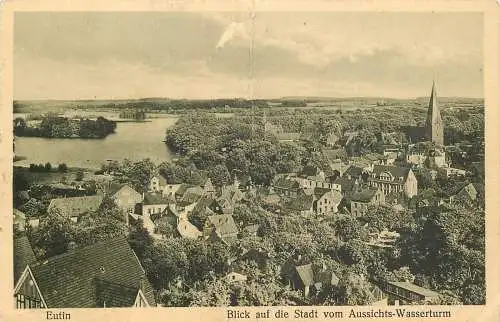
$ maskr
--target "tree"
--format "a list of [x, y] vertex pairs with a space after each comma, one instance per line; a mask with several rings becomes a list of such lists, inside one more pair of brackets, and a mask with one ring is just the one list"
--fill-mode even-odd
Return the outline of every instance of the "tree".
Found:
[[50, 172], [52, 167], [50, 163], [48, 162], [47, 162], [44, 167], [46, 172]]
[[156, 167], [154, 163], [149, 159], [145, 159], [140, 161], [132, 163], [130, 167], [123, 168], [123, 171], [126, 177], [128, 177], [130, 182], [134, 189], [135, 189], [139, 192], [143, 192], [147, 191], [150, 179], [154, 175], [156, 171]]
[[20, 117], [18, 117], [14, 119], [14, 135], [19, 136], [23, 136], [27, 127], [26, 121], [22, 118]]
[[96, 243], [97, 242], [106, 240], [120, 236], [125, 236], [127, 232], [127, 227], [123, 222], [110, 217], [96, 216], [87, 216], [76, 225], [73, 232], [73, 239], [78, 246], [84, 246]]
[[82, 181], [84, 177], [84, 174], [83, 170], [78, 170], [76, 173], [75, 180], [78, 181]]
[[97, 212], [97, 217], [110, 218], [118, 221], [125, 222], [126, 222], [126, 216], [128, 216], [121, 208], [117, 206], [117, 205], [113, 199], [107, 196], [103, 199], [103, 200]]
[[46, 206], [40, 201], [34, 198], [30, 198], [27, 202], [20, 206], [19, 209], [21, 211], [27, 215], [27, 217], [36, 218], [37, 218], [43, 214], [46, 210]]
[[156, 229], [155, 229], [157, 234], [160, 234], [165, 237], [172, 237], [174, 233], [174, 228], [169, 222], [162, 220], [156, 225]]
[[153, 243], [153, 239], [146, 228], [144, 228], [143, 221], [139, 218], [136, 222], [131, 225], [130, 232], [128, 237], [128, 241], [131, 247], [142, 263], [145, 258], [146, 252], [152, 247]]
[[338, 285], [333, 290], [334, 294], [334, 298], [336, 298], [338, 302], [337, 306], [338, 305], [350, 305], [354, 306], [361, 305], [368, 305], [373, 303], [375, 299], [373, 295], [370, 290], [370, 285], [368, 281], [364, 278], [352, 272], [346, 271], [340, 280]]
[[337, 235], [342, 241], [346, 241], [357, 238], [360, 238], [362, 229], [361, 225], [357, 221], [356, 219], [350, 216], [344, 215], [339, 215], [332, 224], [335, 230]]
[[209, 169], [209, 177], [211, 178], [212, 182], [214, 185], [219, 187], [227, 184], [231, 181], [231, 177], [227, 168], [225, 165], [218, 164], [213, 167], [213, 168]]
[[399, 246], [401, 250], [400, 263], [408, 265], [413, 272], [427, 276], [429, 286], [433, 289], [451, 291], [459, 296], [461, 301], [468, 304], [479, 304], [484, 302], [485, 277], [484, 264], [484, 213], [480, 211], [472, 211], [465, 208], [457, 208], [442, 212], [436, 212], [428, 214], [428, 218], [419, 226], [402, 232]]
[[194, 289], [191, 291], [192, 295], [192, 301], [189, 306], [199, 306], [204, 307], [208, 306], [215, 307], [226, 307], [230, 305], [230, 288], [228, 283], [223, 279], [217, 279], [214, 278], [202, 281], [195, 284]]
[[67, 163], [60, 163], [58, 166], [58, 171], [63, 173], [67, 172], [68, 168], [66, 164]]
[[36, 244], [45, 251], [45, 256], [49, 257], [63, 253], [68, 249], [68, 244], [72, 239], [73, 231], [73, 227], [71, 219], [65, 215], [57, 208], [53, 208], [40, 223], [39, 230], [39, 239]]

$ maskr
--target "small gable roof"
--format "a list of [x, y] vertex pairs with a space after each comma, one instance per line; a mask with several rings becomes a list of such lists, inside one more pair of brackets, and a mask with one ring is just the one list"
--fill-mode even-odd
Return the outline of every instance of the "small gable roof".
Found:
[[340, 148], [336, 149], [324, 149], [322, 150], [323, 154], [327, 159], [327, 160], [331, 162], [340, 159], [340, 160], [344, 160], [348, 158], [345, 148]]
[[295, 211], [306, 211], [311, 209], [313, 201], [314, 201], [314, 196], [312, 195], [300, 195], [296, 198], [291, 200], [288, 204], [288, 208]]
[[378, 190], [376, 189], [370, 188], [368, 188], [363, 190], [355, 192], [351, 197], [352, 202], [353, 201], [360, 202], [369, 202], [373, 199], [376, 194]]
[[374, 165], [373, 172], [376, 176], [380, 175], [383, 172], [388, 172], [393, 176], [397, 178], [402, 177], [403, 177], [403, 180], [406, 180], [410, 170], [410, 168], [394, 166], [378, 165]]
[[26, 220], [26, 215], [22, 212], [19, 210], [14, 208], [13, 211], [13, 218], [14, 216], [13, 223], [16, 224], [24, 224]]
[[352, 177], [356, 178], [362, 175], [363, 171], [364, 171], [362, 167], [359, 167], [355, 165], [350, 165], [344, 173], [343, 176], [347, 176], [349, 175]]
[[318, 187], [314, 189], [314, 194], [318, 200], [326, 194], [329, 194], [329, 197], [331, 197], [333, 202], [338, 205], [341, 201], [343, 197], [341, 193], [337, 190], [333, 190], [324, 188], [318, 188]]
[[127, 191], [127, 190], [131, 192], [136, 194], [136, 195], [140, 196], [140, 193], [138, 192], [127, 184], [121, 184], [117, 185], [112, 185], [114, 186], [110, 187], [109, 194], [111, 197], [114, 197], [118, 195], [123, 192]]
[[144, 202], [143, 200], [144, 205], [162, 205], [167, 204], [169, 203], [168, 199], [162, 196], [162, 194], [158, 193], [150, 192], [148, 192], [144, 194]]
[[197, 239], [202, 236], [202, 234], [197, 228], [197, 227], [192, 224], [186, 219], [180, 219], [177, 225], [177, 229], [181, 237], [192, 239]]
[[51, 200], [48, 209], [52, 209], [56, 208], [60, 210], [63, 215], [70, 216], [79, 216], [85, 213], [90, 212], [97, 211], [99, 208], [103, 200], [103, 195], [95, 195], [93, 196], [74, 197], [64, 198], [56, 198]]
[[409, 282], [398, 282], [388, 281], [387, 283], [395, 286], [412, 292], [426, 297], [438, 297], [439, 293], [433, 291], [419, 286]]
[[99, 307], [103, 305], [102, 300], [107, 299], [106, 306], [132, 306], [140, 288], [143, 292], [149, 305], [155, 305], [155, 301], [152, 287], [145, 277], [145, 272], [135, 254], [124, 237], [119, 237], [99, 242], [85, 247], [74, 249], [62, 254], [50, 258], [44, 262], [31, 266], [31, 270], [46, 303], [49, 308], [76, 308]]
[[314, 274], [312, 266], [312, 264], [305, 264], [307, 265], [296, 266], [295, 269], [298, 276], [300, 280], [304, 286], [310, 286], [314, 284]]
[[217, 233], [222, 237], [226, 235], [236, 234], [238, 233], [238, 229], [235, 223], [232, 215], [228, 214], [224, 214], [220, 215], [216, 215], [208, 216], [207, 220], [213, 225]]
[[253, 225], [248, 225], [243, 228], [243, 231], [249, 234], [253, 234], [258, 232], [259, 226], [260, 228], [259, 224], [251, 224]]
[[341, 187], [341, 191], [344, 192], [348, 192], [353, 190], [355, 184], [355, 180], [351, 179], [349, 179], [346, 177], [340, 177], [335, 180], [334, 180], [333, 184], [340, 185]]
[[318, 167], [311, 165], [307, 165], [305, 166], [304, 166], [300, 174], [302, 176], [317, 176], [320, 172], [321, 171]]
[[286, 189], [299, 189], [300, 186], [298, 182], [294, 180], [289, 179], [282, 177], [280, 177], [276, 179], [273, 184], [275, 188], [276, 187]]
[[14, 238], [13, 244], [14, 260], [14, 282], [16, 282], [22, 274], [27, 265], [31, 264], [36, 262], [36, 258], [34, 252], [28, 239], [25, 235]]

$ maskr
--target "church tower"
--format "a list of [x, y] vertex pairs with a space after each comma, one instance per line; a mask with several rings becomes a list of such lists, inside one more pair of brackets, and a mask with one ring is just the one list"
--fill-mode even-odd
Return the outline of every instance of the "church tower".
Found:
[[429, 103], [425, 128], [426, 139], [433, 142], [439, 146], [444, 146], [444, 127], [439, 108], [437, 100], [436, 90], [435, 86], [435, 82], [433, 81], [432, 89], [430, 98]]

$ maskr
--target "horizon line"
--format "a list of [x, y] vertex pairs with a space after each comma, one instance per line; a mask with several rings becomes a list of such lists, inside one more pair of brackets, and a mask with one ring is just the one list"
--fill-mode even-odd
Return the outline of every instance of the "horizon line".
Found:
[[[424, 98], [428, 98], [431, 96], [402, 97], [370, 96], [316, 96], [313, 95], [309, 96], [287, 96], [264, 98], [266, 97], [258, 98], [234, 97], [220, 97], [194, 98], [182, 97], [178, 98], [170, 97], [146, 97], [124, 98], [89, 98], [67, 99], [39, 98], [27, 98], [17, 99], [13, 98], [13, 102], [32, 101], [46, 101], [65, 102], [69, 101], [73, 102], [84, 101], [128, 101], [151, 100], [186, 100], [199, 101], [222, 100], [243, 100], [247, 101], [258, 100], [262, 101], [285, 100], [331, 100], [364, 99], [395, 100], [412, 100]], [[460, 96], [438, 96], [438, 99], [471, 99], [484, 100], [484, 97]]]

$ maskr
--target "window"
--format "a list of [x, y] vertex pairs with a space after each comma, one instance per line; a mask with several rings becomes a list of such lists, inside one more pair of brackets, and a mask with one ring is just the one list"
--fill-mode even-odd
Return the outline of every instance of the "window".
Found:
[[16, 297], [16, 308], [19, 309], [41, 308], [41, 301], [34, 298], [28, 297], [22, 294], [18, 294]]

